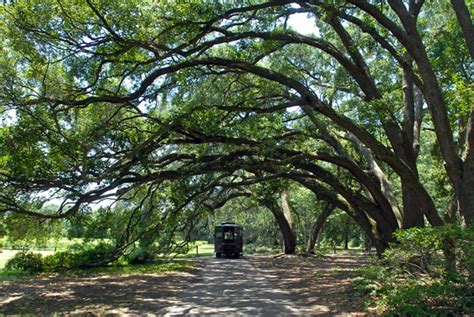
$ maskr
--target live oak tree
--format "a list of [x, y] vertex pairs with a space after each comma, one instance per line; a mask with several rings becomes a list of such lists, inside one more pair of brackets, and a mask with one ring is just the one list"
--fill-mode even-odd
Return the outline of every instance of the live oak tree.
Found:
[[[273, 195], [258, 196], [251, 186], [278, 180], [294, 181], [312, 191], [317, 199], [343, 211], [359, 224], [380, 252], [392, 241], [395, 229], [424, 225], [424, 218], [434, 227], [459, 218], [466, 226], [474, 222], [474, 109], [472, 105], [472, 25], [469, 1], [379, 1], [356, 0], [340, 1], [202, 1], [190, 3], [131, 1], [17, 1], [1, 6], [0, 43], [0, 97], [2, 116], [0, 166], [1, 177], [0, 212], [55, 219], [76, 216], [83, 207], [106, 199], [134, 201], [132, 210], [149, 210], [154, 216], [145, 221], [145, 230], [134, 231], [136, 213], [130, 214], [126, 234], [119, 244], [125, 246], [149, 233], [169, 235], [176, 230], [192, 227], [194, 218], [236, 197], [251, 195], [278, 214]], [[450, 182], [446, 193], [436, 192], [423, 180], [429, 166], [417, 159], [434, 157], [446, 167], [435, 169]], [[304, 35], [291, 28], [290, 17], [305, 14], [316, 25], [312, 34]], [[432, 153], [425, 152], [422, 142], [428, 134], [437, 140]], [[41, 212], [43, 203], [53, 200], [60, 202], [56, 211]], [[453, 197], [449, 213], [446, 209], [446, 196]]]

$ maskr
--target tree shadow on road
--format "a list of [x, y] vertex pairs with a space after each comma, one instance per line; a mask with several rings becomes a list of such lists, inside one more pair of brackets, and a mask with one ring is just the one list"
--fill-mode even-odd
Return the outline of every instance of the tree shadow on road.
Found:
[[277, 283], [281, 288], [290, 290], [296, 303], [302, 307], [306, 307], [306, 311], [316, 310], [320, 307], [325, 307], [327, 311], [323, 314], [334, 315], [351, 316], [363, 316], [369, 314], [363, 304], [363, 299], [353, 295], [350, 285], [353, 279], [358, 276], [357, 269], [370, 262], [370, 257], [363, 255], [347, 254], [349, 255], [307, 257], [295, 256], [287, 256], [270, 259], [263, 257], [257, 257], [251, 258], [252, 263], [263, 270], [271, 272], [278, 276]]
[[134, 314], [155, 313], [164, 307], [169, 306], [176, 297], [185, 287], [193, 282], [195, 278], [194, 269], [186, 272], [177, 272], [161, 274], [148, 274], [112, 276], [102, 275], [91, 277], [25, 277], [17, 279], [9, 283], [3, 282], [0, 286], [0, 315], [23, 314], [43, 315], [60, 314], [99, 315], [108, 313], [127, 314]]
[[299, 313], [299, 309], [294, 305], [289, 292], [275, 287], [273, 281], [278, 277], [271, 272], [266, 272], [255, 267], [244, 258], [239, 259], [210, 259], [203, 268], [201, 279], [183, 292], [174, 306], [165, 309], [169, 315], [196, 314], [214, 314], [223, 315], [227, 314], [260, 315], [276, 316], [281, 315], [293, 315]]

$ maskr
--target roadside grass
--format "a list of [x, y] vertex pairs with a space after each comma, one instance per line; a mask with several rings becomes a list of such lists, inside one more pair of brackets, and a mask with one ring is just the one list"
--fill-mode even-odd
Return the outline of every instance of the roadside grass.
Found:
[[156, 274], [175, 272], [183, 272], [192, 268], [193, 264], [192, 261], [182, 260], [173, 260], [167, 261], [163, 260], [152, 263], [131, 265], [125, 264], [117, 264], [104, 267], [95, 268], [79, 269], [70, 270], [59, 272], [47, 272], [33, 275], [20, 270], [6, 271], [0, 268], [0, 282], [6, 282], [14, 280], [16, 278], [36, 276], [36, 277], [55, 276], [71, 276], [75, 277], [108, 275], [112, 276], [131, 275]]
[[214, 244], [211, 244], [206, 241], [201, 240], [190, 242], [187, 246], [186, 253], [175, 253], [177, 252], [166, 254], [159, 254], [158, 257], [167, 258], [188, 258], [201, 257], [212, 256], [214, 253]]
[[205, 241], [198, 241], [191, 243], [189, 246], [189, 250], [186, 254], [182, 254], [176, 256], [178, 257], [196, 257], [209, 256], [213, 255], [214, 251], [214, 244], [210, 244]]
[[27, 277], [32, 275], [22, 270], [15, 270], [7, 271], [3, 269], [0, 269], [0, 284], [10, 281], [14, 280], [13, 281], [17, 278], [22, 277]]
[[[32, 241], [21, 240], [12, 242], [13, 241], [9, 241], [7, 237], [2, 237], [4, 238], [0, 238], [0, 247], [2, 244], [4, 249], [20, 249], [37, 250], [60, 251], [65, 251], [70, 247], [77, 244], [81, 244], [84, 240], [80, 238], [74, 238], [70, 239], [65, 237], [61, 238], [49, 239], [46, 241], [39, 243]], [[96, 239], [98, 241], [102, 240], [100, 239]], [[101, 239], [106, 241], [107, 239]]]
[[65, 275], [81, 276], [86, 275], [113, 275], [115, 276], [120, 275], [153, 274], [172, 272], [183, 272], [193, 267], [192, 261], [180, 260], [163, 261], [165, 260], [153, 263], [130, 265], [122, 264], [124, 265], [112, 265], [104, 267], [72, 270], [64, 272]]

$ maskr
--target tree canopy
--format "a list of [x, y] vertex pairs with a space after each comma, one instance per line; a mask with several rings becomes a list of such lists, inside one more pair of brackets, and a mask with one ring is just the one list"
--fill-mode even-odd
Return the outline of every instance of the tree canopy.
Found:
[[[291, 185], [307, 189], [329, 209], [343, 211], [358, 224], [380, 252], [388, 245], [397, 229], [423, 226], [426, 220], [432, 227], [450, 223], [474, 223], [474, 126], [473, 87], [474, 30], [471, 19], [472, 1], [444, 1], [402, 0], [214, 1], [42, 1], [24, 0], [0, 4], [0, 100], [0, 217], [34, 217], [43, 219], [78, 218], [88, 213], [91, 207], [104, 201], [115, 202], [117, 242], [119, 249], [147, 236], [164, 238], [178, 231], [190, 231], [200, 220], [237, 197], [248, 199], [270, 210], [284, 235], [286, 249], [294, 248], [296, 238], [282, 202]], [[309, 19], [315, 28], [306, 34], [292, 27], [290, 19]], [[58, 208], [44, 208], [53, 201]]]

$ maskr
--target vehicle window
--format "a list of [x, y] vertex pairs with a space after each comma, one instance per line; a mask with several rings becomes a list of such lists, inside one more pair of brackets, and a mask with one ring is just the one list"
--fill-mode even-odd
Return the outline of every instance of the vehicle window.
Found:
[[226, 231], [225, 233], [224, 231], [224, 239], [227, 240], [233, 240], [234, 238], [234, 232], [230, 231]]
[[219, 231], [215, 233], [217, 234], [216, 235], [215, 234], [216, 238], [220, 239], [221, 237], [222, 239], [223, 233]]

